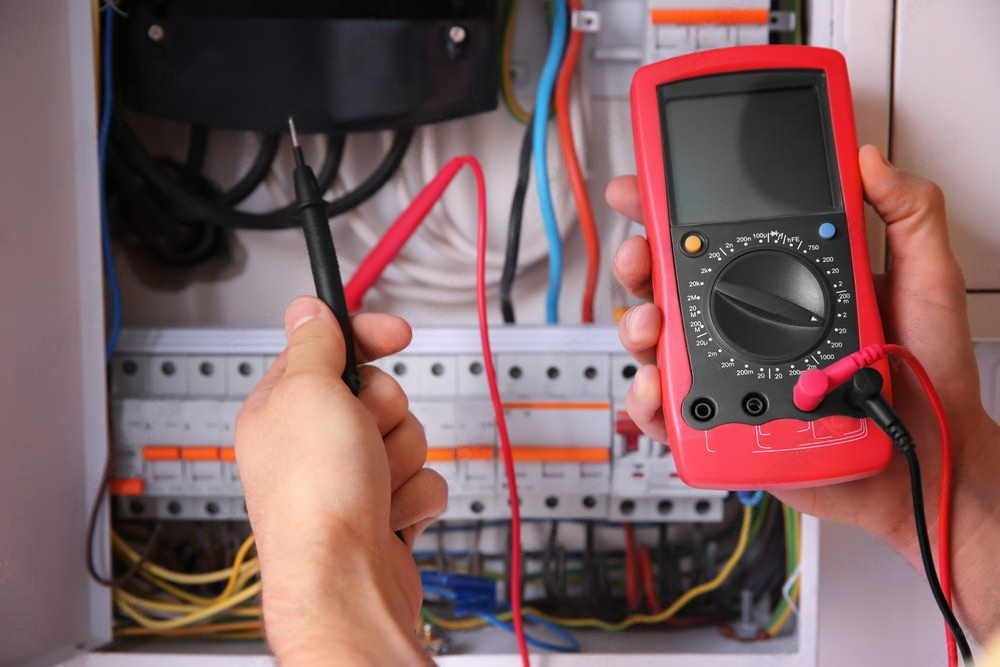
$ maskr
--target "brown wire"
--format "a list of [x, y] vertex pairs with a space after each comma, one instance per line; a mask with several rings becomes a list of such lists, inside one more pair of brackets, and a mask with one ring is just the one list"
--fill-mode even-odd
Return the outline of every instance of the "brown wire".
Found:
[[96, 529], [97, 517], [104, 500], [111, 477], [110, 452], [110, 446], [106, 457], [100, 485], [91, 507], [88, 521], [86, 539], [86, 556], [85, 563], [88, 574], [96, 583], [109, 588], [120, 587], [132, 580], [139, 572], [143, 565], [150, 559], [158, 545], [158, 540], [163, 528], [163, 524], [157, 524], [154, 528], [140, 557], [126, 572], [117, 577], [106, 578], [96, 571], [93, 555], [93, 545]]

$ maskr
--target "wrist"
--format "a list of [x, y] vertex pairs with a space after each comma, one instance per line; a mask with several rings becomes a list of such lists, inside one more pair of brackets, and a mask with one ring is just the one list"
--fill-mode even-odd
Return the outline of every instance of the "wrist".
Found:
[[282, 667], [313, 667], [317, 665], [404, 665], [425, 666], [434, 664], [429, 655], [419, 646], [414, 633], [404, 637], [392, 632], [383, 631], [367, 636], [354, 636], [347, 638], [319, 632], [302, 634], [292, 643], [286, 643], [280, 651], [271, 647], [277, 661]]
[[266, 550], [261, 553], [262, 604], [267, 638], [272, 651], [282, 665], [349, 664], [425, 664], [418, 661], [426, 656], [415, 639], [414, 620], [416, 612], [399, 590], [403, 588], [396, 579], [398, 573], [382, 556], [386, 550], [373, 548], [368, 539], [352, 539], [350, 534], [340, 533], [336, 539], [324, 540], [320, 537], [284, 545], [276, 553]]

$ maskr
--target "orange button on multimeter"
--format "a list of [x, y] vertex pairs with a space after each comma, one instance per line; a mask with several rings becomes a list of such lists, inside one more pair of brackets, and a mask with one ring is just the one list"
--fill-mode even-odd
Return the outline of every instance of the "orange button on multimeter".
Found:
[[685, 253], [693, 256], [701, 253], [706, 248], [706, 241], [704, 237], [696, 233], [691, 233], [684, 237], [682, 243], [683, 249]]

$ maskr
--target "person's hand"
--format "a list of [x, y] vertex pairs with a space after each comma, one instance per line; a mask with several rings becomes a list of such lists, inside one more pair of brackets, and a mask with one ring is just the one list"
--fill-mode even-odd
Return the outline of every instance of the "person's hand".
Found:
[[[362, 391], [356, 399], [341, 379], [345, 361], [343, 336], [330, 310], [317, 298], [301, 297], [289, 306], [285, 319], [288, 347], [247, 399], [236, 423], [236, 455], [261, 567], [264, 619], [271, 649], [282, 664], [427, 664], [431, 662], [415, 641], [414, 629], [422, 598], [421, 581], [410, 551], [415, 539], [446, 507], [447, 487], [442, 477], [424, 467], [427, 445], [422, 426], [408, 410], [407, 398], [394, 379], [372, 366], [361, 366]], [[359, 363], [397, 352], [409, 343], [411, 332], [405, 321], [388, 315], [362, 314], [352, 318]], [[401, 529], [405, 544], [392, 533]]]
[[[1000, 592], [988, 596], [985, 589], [995, 590], [994, 573], [1000, 551], [1000, 534], [992, 511], [1000, 502], [996, 481], [1000, 472], [1000, 429], [983, 410], [977, 369], [967, 317], [964, 278], [949, 245], [943, 195], [935, 184], [894, 169], [873, 146], [864, 146], [858, 154], [865, 197], [887, 224], [886, 233], [892, 257], [891, 271], [876, 277], [876, 290], [887, 341], [907, 346], [925, 366], [947, 411], [952, 434], [954, 466], [953, 525], [953, 569], [957, 602], [974, 635], [981, 639], [1000, 622]], [[855, 482], [817, 488], [779, 491], [776, 495], [803, 512], [860, 527], [881, 538], [920, 568], [906, 466], [902, 458], [894, 456], [887, 470], [880, 475]], [[653, 365], [661, 325], [660, 310], [650, 302], [630, 309], [618, 329], [624, 346], [642, 365], [625, 400], [629, 414], [642, 430], [656, 440], [666, 441], [659, 374]], [[941, 452], [937, 422], [916, 380], [905, 370], [893, 365], [893, 403], [915, 438], [923, 472], [929, 529], [935, 544]], [[630, 293], [652, 300], [650, 250], [644, 237], [636, 236], [624, 242], [613, 261], [616, 277]], [[627, 175], [612, 181], [605, 192], [609, 205], [634, 220], [642, 220], [636, 178]]]

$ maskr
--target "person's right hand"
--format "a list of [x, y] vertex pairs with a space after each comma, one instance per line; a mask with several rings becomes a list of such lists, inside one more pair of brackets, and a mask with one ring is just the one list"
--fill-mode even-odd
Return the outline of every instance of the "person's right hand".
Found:
[[[391, 665], [428, 665], [432, 661], [416, 642], [413, 630], [423, 600], [420, 576], [411, 552], [416, 537], [445, 510], [447, 485], [436, 472], [423, 467], [428, 446], [422, 426], [409, 411], [407, 397], [393, 377], [370, 365], [361, 366], [362, 390], [356, 398], [341, 379], [345, 364], [345, 343], [336, 319], [323, 302], [314, 297], [302, 297], [290, 304], [285, 317], [288, 346], [247, 399], [237, 421], [235, 447], [251, 525], [255, 534], [263, 587], [263, 609], [269, 646], [282, 665], [352, 664]], [[352, 318], [358, 360], [362, 363], [400, 351], [409, 343], [411, 332], [405, 321], [389, 315], [364, 313]], [[400, 531], [406, 542], [400, 541], [392, 531]]]
[[[873, 146], [864, 146], [858, 154], [865, 197], [887, 224], [886, 233], [892, 257], [891, 271], [876, 277], [876, 290], [887, 341], [908, 347], [925, 366], [944, 404], [952, 431], [954, 464], [953, 529], [953, 567], [957, 603], [974, 635], [981, 640], [1000, 623], [1000, 593], [994, 583], [996, 566], [1000, 563], [1000, 532], [993, 510], [1000, 505], [1000, 427], [989, 418], [981, 403], [979, 379], [967, 317], [964, 278], [949, 245], [943, 195], [935, 184], [894, 169]], [[881, 538], [919, 567], [920, 559], [916, 541], [907, 469], [903, 458], [894, 456], [887, 470], [876, 477], [839, 485], [775, 492], [778, 497], [806, 513], [860, 527]], [[666, 441], [659, 373], [653, 365], [661, 323], [660, 310], [650, 302], [628, 310], [620, 325], [620, 337], [625, 347], [641, 364], [625, 401], [629, 414], [641, 429], [655, 440]], [[929, 529], [935, 544], [941, 449], [937, 423], [917, 382], [907, 370], [897, 372], [893, 366], [893, 403], [915, 438], [923, 472]], [[615, 276], [630, 293], [651, 301], [651, 253], [644, 237], [638, 236], [628, 239], [618, 250], [614, 264]], [[610, 182], [606, 195], [610, 206], [634, 220], [642, 220], [636, 177], [624, 176]]]

